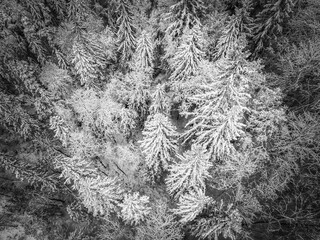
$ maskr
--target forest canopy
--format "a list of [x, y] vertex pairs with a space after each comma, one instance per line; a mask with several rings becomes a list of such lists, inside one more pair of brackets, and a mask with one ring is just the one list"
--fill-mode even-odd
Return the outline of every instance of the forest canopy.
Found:
[[320, 0], [34, 0], [0, 0], [0, 239], [99, 240], [265, 239], [269, 240], [320, 239]]

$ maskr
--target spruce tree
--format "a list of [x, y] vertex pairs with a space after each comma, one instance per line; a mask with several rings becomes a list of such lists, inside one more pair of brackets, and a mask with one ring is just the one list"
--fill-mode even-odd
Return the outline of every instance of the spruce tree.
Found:
[[151, 97], [153, 100], [153, 101], [150, 107], [150, 112], [151, 114], [164, 113], [162, 114], [168, 115], [170, 111], [170, 103], [168, 97], [166, 96], [165, 89], [165, 85], [158, 84], [155, 90], [151, 96]]
[[180, 196], [177, 208], [173, 210], [173, 213], [181, 217], [180, 222], [185, 223], [191, 222], [193, 220], [205, 209], [207, 204], [211, 201], [211, 197], [205, 196], [204, 191], [200, 189], [196, 189], [198, 190], [191, 190], [190, 192]]
[[169, 169], [170, 173], [166, 180], [166, 183], [169, 193], [177, 198], [181, 195], [190, 191], [205, 190], [206, 186], [205, 180], [210, 177], [209, 170], [212, 165], [209, 161], [209, 156], [204, 149], [199, 146], [193, 145], [191, 150], [186, 152], [184, 157], [182, 157], [181, 162], [171, 165]]
[[146, 196], [140, 196], [138, 192], [136, 192], [132, 194], [125, 194], [123, 203], [122, 203], [118, 205], [122, 208], [121, 211], [122, 218], [127, 222], [131, 224], [136, 225], [142, 222], [147, 216], [150, 212], [151, 208], [147, 205], [149, 202], [149, 198]]
[[270, 46], [271, 42], [270, 40], [277, 40], [278, 36], [283, 33], [283, 29], [285, 26], [286, 22], [289, 18], [292, 13], [293, 13], [295, 2], [291, 0], [274, 0], [268, 2], [263, 6], [263, 10], [259, 13], [257, 17], [254, 25], [253, 38], [255, 44], [255, 48], [254, 52], [256, 56], [260, 52], [265, 48]]
[[153, 41], [151, 35], [147, 30], [143, 30], [137, 40], [137, 46], [134, 55], [134, 67], [138, 69], [141, 69], [146, 70], [150, 68], [152, 69], [154, 64], [154, 56], [153, 52], [154, 50]]
[[129, 0], [120, 0], [116, 3], [118, 4], [117, 9], [118, 18], [117, 19], [117, 24], [118, 28], [117, 33], [117, 42], [118, 46], [117, 49], [119, 54], [122, 61], [123, 62], [130, 60], [136, 46], [136, 28], [134, 24], [134, 22], [132, 8], [133, 7]]
[[144, 224], [140, 224], [137, 228], [137, 232], [136, 239], [139, 240], [147, 240], [151, 239], [158, 240], [179, 240], [183, 239], [183, 234], [182, 230], [181, 225], [176, 219], [175, 215], [171, 211], [167, 203], [163, 200], [157, 199], [152, 205], [151, 214], [148, 215]]
[[177, 49], [173, 57], [169, 61], [172, 72], [169, 79], [172, 81], [187, 81], [191, 77], [197, 74], [204, 56], [203, 50], [204, 44], [203, 34], [201, 30], [199, 25], [195, 25], [191, 30], [186, 30], [182, 36], [182, 40], [180, 45]]
[[244, 135], [244, 127], [243, 120], [245, 112], [248, 111], [247, 105], [250, 98], [250, 93], [253, 87], [261, 81], [263, 77], [259, 72], [259, 67], [256, 63], [251, 63], [246, 60], [246, 54], [242, 52], [243, 47], [243, 43], [238, 42], [228, 54], [227, 57], [220, 60], [214, 65], [209, 64], [209, 68], [205, 67], [202, 71], [206, 71], [208, 77], [206, 86], [203, 86], [204, 92], [189, 98], [199, 106], [194, 111], [185, 113], [188, 116], [193, 116], [187, 124], [188, 129], [183, 136], [185, 140], [194, 139], [194, 142], [203, 146], [209, 150], [210, 155], [218, 158], [226, 156], [230, 156], [236, 151], [232, 142]]
[[161, 173], [169, 168], [169, 163], [173, 162], [173, 159], [177, 152], [177, 137], [176, 128], [173, 126], [168, 117], [161, 113], [156, 113], [148, 119], [145, 125], [143, 132], [144, 138], [140, 142], [142, 150], [145, 156], [146, 164], [151, 173], [154, 178], [159, 178]]
[[218, 40], [216, 47], [215, 60], [221, 57], [225, 57], [229, 50], [231, 50], [239, 37], [245, 34], [248, 38], [252, 33], [252, 23], [253, 19], [250, 16], [251, 4], [250, 0], [244, 0], [242, 4], [244, 5], [240, 8], [236, 8], [235, 15], [230, 16], [226, 26], [222, 29], [222, 33]]
[[205, 5], [202, 0], [178, 0], [170, 7], [170, 11], [171, 11], [168, 15], [169, 22], [170, 22], [168, 27], [166, 30], [166, 34], [170, 36], [172, 39], [176, 39], [176, 38], [181, 36], [186, 30], [191, 29], [196, 25], [201, 25], [200, 18], [203, 14], [205, 9]]

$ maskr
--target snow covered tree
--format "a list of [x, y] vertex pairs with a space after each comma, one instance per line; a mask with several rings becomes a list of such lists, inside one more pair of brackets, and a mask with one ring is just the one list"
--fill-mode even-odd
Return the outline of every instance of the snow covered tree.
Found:
[[205, 180], [210, 177], [209, 170], [212, 165], [210, 161], [209, 155], [207, 154], [206, 150], [198, 146], [193, 145], [191, 150], [186, 152], [182, 158], [181, 156], [181, 162], [171, 165], [169, 169], [170, 173], [166, 180], [166, 183], [169, 193], [177, 198], [181, 195], [190, 191], [195, 191], [200, 189], [205, 191], [206, 187]]
[[42, 190], [56, 191], [59, 183], [58, 180], [57, 175], [52, 172], [39, 164], [29, 163], [23, 159], [18, 159], [6, 154], [0, 153], [0, 162], [1, 166], [5, 168], [8, 171], [15, 175], [15, 177], [21, 181], [25, 181], [29, 183], [29, 184]]
[[83, 19], [78, 22], [71, 21], [62, 24], [57, 28], [57, 32], [52, 42], [53, 47], [57, 61], [61, 67], [65, 69], [67, 66], [72, 65], [79, 77], [82, 85], [87, 84], [91, 84], [94, 80], [103, 79], [102, 72], [105, 72], [108, 65], [111, 61], [115, 59], [116, 42], [114, 34], [109, 27], [104, 27], [101, 19], [92, 14], [86, 14], [85, 20]]
[[95, 169], [93, 164], [88, 161], [76, 156], [70, 158], [66, 157], [57, 159], [55, 163], [56, 167], [62, 170], [61, 177], [65, 179], [65, 184], [72, 184], [72, 188], [78, 191], [83, 204], [87, 209], [95, 215], [104, 215], [108, 216], [111, 212], [118, 211], [118, 204], [119, 204], [123, 194], [123, 189], [120, 184], [118, 179], [110, 177], [105, 176], [101, 176], [99, 172]]
[[129, 0], [120, 0], [116, 3], [118, 4], [117, 9], [118, 18], [117, 19], [117, 24], [118, 28], [117, 33], [118, 52], [120, 55], [122, 62], [129, 61], [132, 56], [136, 47], [136, 28], [133, 21], [133, 16], [132, 7], [133, 7]]
[[238, 239], [239, 236], [243, 236], [243, 232], [242, 223], [243, 219], [238, 209], [232, 204], [227, 204], [222, 200], [220, 201], [212, 201], [207, 204], [207, 207], [201, 214], [206, 217], [200, 217], [196, 219], [194, 224], [190, 227], [194, 235], [202, 239], [218, 239], [218, 236], [222, 235], [225, 239], [229, 238], [233, 240]]
[[240, 35], [245, 34], [250, 36], [251, 32], [251, 26], [253, 19], [249, 16], [250, 12], [251, 4], [250, 0], [244, 0], [246, 1], [242, 1], [244, 5], [240, 8], [236, 8], [236, 10], [235, 15], [231, 16], [226, 25], [222, 30], [222, 33], [217, 43], [216, 48], [215, 58], [217, 59], [223, 56], [224, 57], [233, 46], [237, 40], [240, 36]]
[[158, 84], [155, 90], [151, 96], [151, 97], [153, 100], [149, 110], [151, 114], [154, 114], [161, 113], [165, 115], [168, 115], [170, 111], [170, 105], [168, 97], [166, 96], [165, 89], [165, 85]]
[[199, 26], [200, 25], [196, 25], [190, 30], [186, 30], [182, 36], [182, 41], [180, 45], [177, 49], [173, 56], [169, 61], [172, 72], [169, 79], [172, 81], [187, 81], [191, 77], [197, 74], [204, 56], [203, 48], [204, 46], [204, 41], [203, 34]]
[[80, 21], [78, 22], [85, 20], [85, 19], [91, 11], [90, 12], [89, 4], [87, 1], [83, 0], [72, 0], [68, 2], [67, 14], [69, 19], [75, 21]]
[[319, 103], [320, 95], [318, 94], [319, 84], [317, 80], [320, 74], [318, 70], [319, 62], [320, 47], [318, 38], [313, 39], [309, 39], [305, 42], [303, 42], [298, 45], [294, 45], [286, 49], [286, 53], [279, 57], [279, 61], [277, 65], [281, 70], [281, 74], [275, 76], [275, 81], [281, 88], [285, 95], [285, 101], [290, 102], [290, 106], [295, 106], [295, 108], [304, 109], [312, 108], [315, 109], [319, 109], [318, 105]]
[[80, 77], [80, 80], [81, 84], [91, 83], [90, 82], [97, 77], [95, 67], [95, 62], [93, 56], [91, 56], [90, 52], [89, 54], [84, 44], [80, 42], [76, 42], [73, 46], [73, 57], [72, 62], [74, 65], [76, 70]]
[[203, 92], [190, 97], [190, 100], [194, 102], [198, 107], [192, 112], [186, 112], [186, 115], [193, 117], [187, 124], [188, 129], [183, 136], [185, 140], [194, 139], [195, 143], [203, 146], [209, 150], [210, 155], [219, 158], [226, 156], [230, 156], [236, 151], [233, 142], [244, 135], [244, 123], [243, 125], [244, 113], [249, 110], [247, 106], [251, 97], [249, 93], [264, 79], [262, 74], [259, 72], [260, 67], [257, 63], [246, 60], [247, 54], [242, 52], [243, 44], [239, 40], [232, 50], [228, 53], [226, 58], [223, 58], [214, 64], [208, 63], [202, 70], [205, 75], [206, 83], [202, 86]]
[[149, 112], [149, 107], [151, 99], [151, 93], [150, 88], [152, 81], [150, 74], [140, 69], [136, 69], [124, 75], [120, 75], [112, 79], [110, 84], [108, 85], [107, 94], [112, 97], [115, 101], [123, 106], [127, 106], [127, 110], [133, 111], [138, 114], [137, 119], [138, 126], [144, 122]]
[[16, 98], [2, 92], [1, 91], [0, 96], [1, 103], [0, 104], [0, 126], [13, 134], [18, 136], [24, 139], [26, 139], [31, 136], [32, 132], [39, 128], [36, 119], [32, 118], [28, 112], [24, 109], [22, 104], [23, 98]]
[[170, 23], [166, 30], [166, 34], [170, 36], [174, 39], [181, 36], [186, 30], [192, 29], [196, 25], [201, 25], [199, 18], [203, 15], [205, 7], [204, 1], [200, 0], [177, 0], [177, 2], [170, 6], [170, 12], [167, 17]]
[[270, 45], [270, 40], [277, 39], [278, 35], [283, 33], [283, 29], [285, 25], [284, 25], [289, 18], [293, 11], [295, 1], [291, 0], [273, 0], [268, 2], [263, 6], [263, 10], [257, 16], [253, 30], [253, 39], [255, 43], [255, 48], [254, 53], [257, 54], [266, 47]]
[[135, 225], [139, 224], [140, 222], [145, 220], [146, 216], [150, 213], [151, 208], [148, 206], [149, 200], [150, 199], [146, 196], [140, 196], [138, 192], [136, 192], [132, 194], [125, 194], [123, 202], [118, 205], [122, 208], [121, 211], [121, 215], [124, 220], [129, 223]]
[[69, 94], [70, 94], [72, 81], [73, 80], [66, 70], [64, 69], [59, 68], [56, 64], [50, 63], [48, 63], [42, 67], [42, 70], [39, 77], [40, 82], [46, 87], [53, 98], [63, 98]]
[[152, 209], [146, 219], [145, 223], [138, 226], [137, 231], [136, 240], [180, 240], [183, 238], [183, 234], [181, 230], [181, 224], [175, 220], [175, 216], [171, 213], [167, 203], [161, 200], [158, 200], [152, 204]]
[[59, 117], [61, 116], [54, 116], [50, 118], [50, 129], [54, 130], [55, 134], [55, 138], [56, 136], [62, 143], [65, 147], [67, 144], [69, 132], [68, 127], [62, 118]]
[[191, 190], [190, 192], [180, 196], [177, 208], [173, 209], [173, 213], [181, 217], [180, 222], [185, 223], [191, 222], [193, 220], [197, 217], [197, 215], [201, 213], [204, 208], [206, 208], [206, 205], [212, 201], [211, 197], [205, 196], [204, 190], [198, 189], [196, 190]]
[[154, 52], [154, 46], [152, 37], [150, 32], [146, 30], [143, 30], [137, 40], [137, 46], [134, 55], [133, 59], [134, 63], [134, 67], [138, 69], [148, 70], [153, 68], [154, 60], [154, 55], [153, 50]]
[[176, 128], [172, 124], [167, 116], [166, 116], [161, 113], [156, 113], [147, 120], [145, 127], [142, 133], [144, 137], [140, 142], [142, 150], [145, 156], [146, 165], [154, 178], [159, 178], [162, 171], [168, 169], [169, 163], [173, 161], [173, 157], [177, 154], [177, 137]]

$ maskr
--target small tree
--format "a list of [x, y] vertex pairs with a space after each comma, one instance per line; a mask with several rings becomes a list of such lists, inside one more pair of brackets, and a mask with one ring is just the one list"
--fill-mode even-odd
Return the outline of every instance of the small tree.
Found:
[[146, 123], [143, 131], [144, 139], [140, 142], [142, 150], [146, 157], [145, 158], [146, 164], [150, 171], [153, 177], [158, 177], [161, 172], [168, 169], [169, 163], [173, 161], [173, 157], [177, 154], [177, 135], [175, 131], [176, 129], [167, 117], [161, 113], [157, 113], [149, 118]]
[[183, 32], [187, 29], [192, 29], [196, 25], [200, 25], [200, 19], [205, 9], [205, 3], [201, 0], [177, 0], [176, 3], [169, 7], [171, 11], [167, 17], [169, 20], [169, 25], [167, 29], [166, 28], [166, 33], [173, 39], [181, 36]]
[[138, 69], [146, 70], [153, 67], [154, 61], [154, 53], [153, 55], [154, 48], [153, 39], [152, 41], [151, 33], [146, 30], [143, 30], [137, 40], [137, 45], [136, 50], [134, 54], [134, 67]]
[[181, 195], [187, 192], [194, 190], [205, 190], [205, 179], [210, 177], [209, 168], [213, 166], [209, 161], [209, 156], [205, 149], [198, 146], [193, 145], [191, 150], [186, 152], [184, 157], [181, 158], [181, 162], [171, 165], [169, 169], [170, 173], [166, 180], [166, 184], [168, 188], [168, 192], [173, 195], [177, 198]]
[[118, 29], [117, 33], [118, 51], [119, 53], [123, 62], [126, 61], [130, 60], [134, 52], [134, 50], [136, 46], [136, 30], [135, 26], [133, 22], [133, 17], [132, 6], [128, 0], [119, 0], [118, 3], [118, 9], [117, 7], [118, 17], [117, 21]]
[[180, 240], [183, 238], [183, 234], [181, 230], [181, 224], [176, 221], [176, 217], [171, 213], [168, 207], [167, 203], [161, 200], [158, 200], [152, 204], [152, 209], [146, 219], [145, 223], [138, 226], [137, 228], [137, 232], [135, 240]]
[[197, 74], [204, 56], [203, 48], [204, 44], [203, 34], [198, 24], [189, 30], [186, 30], [182, 36], [182, 41], [180, 45], [177, 49], [173, 57], [169, 61], [172, 71], [169, 79], [172, 81], [186, 81], [191, 77]]
[[295, 1], [291, 0], [275, 0], [268, 2], [263, 6], [263, 10], [259, 13], [255, 21], [253, 35], [253, 39], [255, 43], [255, 47], [254, 54], [256, 55], [269, 45], [270, 45], [270, 40], [277, 39], [279, 35], [283, 33], [283, 29], [287, 19], [288, 19], [293, 12]]
[[181, 217], [180, 222], [185, 223], [190, 222], [196, 218], [206, 207], [207, 204], [213, 200], [209, 197], [205, 195], [204, 191], [200, 189], [196, 189], [198, 190], [192, 190], [188, 193], [180, 196], [177, 209], [173, 209], [173, 213]]
[[150, 107], [150, 113], [153, 114], [161, 113], [165, 115], [168, 115], [170, 111], [170, 104], [169, 100], [166, 95], [165, 90], [165, 85], [158, 84], [155, 90], [151, 96], [151, 97], [153, 100], [153, 101]]
[[136, 192], [132, 194], [125, 194], [124, 200], [123, 203], [122, 203], [118, 205], [122, 208], [121, 211], [121, 215], [124, 220], [128, 223], [135, 225], [139, 224], [141, 221], [145, 220], [146, 216], [150, 213], [151, 208], [147, 205], [149, 202], [149, 197], [145, 196], [139, 196], [139, 192]]

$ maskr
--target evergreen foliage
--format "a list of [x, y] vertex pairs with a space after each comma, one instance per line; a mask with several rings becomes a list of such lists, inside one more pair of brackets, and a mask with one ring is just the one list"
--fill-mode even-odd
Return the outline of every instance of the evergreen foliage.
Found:
[[124, 61], [130, 60], [131, 57], [136, 47], [136, 28], [134, 24], [134, 22], [132, 10], [132, 6], [129, 0], [120, 0], [116, 3], [118, 4], [117, 9], [118, 16], [117, 21], [118, 30], [117, 31], [117, 43], [118, 45], [117, 50], [121, 57], [121, 60]]
[[258, 14], [256, 22], [254, 28], [254, 34], [253, 39], [255, 43], [255, 54], [264, 49], [270, 46], [270, 39], [275, 38], [273, 39], [277, 40], [277, 35], [278, 35], [283, 33], [283, 29], [287, 20], [293, 12], [295, 2], [292, 0], [273, 0], [275, 1], [270, 1], [263, 5], [263, 10]]
[[125, 194], [123, 203], [122, 203], [118, 205], [122, 208], [121, 211], [122, 218], [128, 223], [138, 225], [141, 221], [145, 220], [146, 216], [150, 213], [150, 207], [146, 206], [149, 202], [149, 198], [146, 196], [139, 196], [138, 192], [131, 194]]
[[144, 139], [140, 142], [142, 150], [145, 155], [146, 164], [154, 177], [158, 178], [160, 173], [164, 170], [168, 170], [169, 163], [173, 162], [173, 159], [177, 152], [177, 137], [176, 128], [172, 124], [168, 118], [168, 117], [161, 113], [156, 113], [147, 120], [145, 127], [143, 131]]
[[173, 213], [181, 217], [180, 222], [185, 223], [189, 222], [195, 219], [197, 215], [201, 213], [202, 211], [211, 200], [211, 198], [205, 195], [202, 189], [197, 190], [199, 189], [191, 191], [188, 193], [180, 196], [178, 204], [177, 209], [173, 209]]
[[87, 17], [90, 12], [90, 10], [88, 2], [84, 0], [70, 0], [68, 4], [68, 10], [67, 8], [68, 17], [70, 20], [77, 21], [82, 21]]
[[49, 172], [43, 167], [35, 165], [25, 162], [21, 162], [17, 159], [15, 159], [11, 156], [6, 155], [1, 153], [0, 158], [0, 162], [3, 167], [7, 170], [13, 173], [18, 180], [22, 181], [26, 181], [31, 184], [42, 189], [47, 189], [52, 191], [56, 191], [58, 182], [57, 176], [54, 172]]
[[231, 16], [226, 25], [222, 31], [221, 35], [217, 42], [216, 49], [215, 58], [217, 59], [221, 57], [225, 57], [228, 53], [233, 47], [236, 43], [241, 34], [245, 34], [250, 36], [252, 31], [251, 29], [252, 21], [253, 21], [250, 15], [251, 5], [250, 1], [245, 0], [242, 4], [243, 4], [242, 8], [237, 8], [235, 15]]
[[152, 214], [149, 214], [147, 218], [145, 223], [137, 227], [137, 231], [136, 240], [149, 240], [153, 239], [158, 240], [179, 240], [183, 239], [183, 235], [181, 231], [181, 227], [179, 223], [175, 220], [175, 216], [169, 212], [168, 204], [160, 200], [156, 201], [153, 205], [152, 211], [151, 209]]
[[168, 34], [173, 39], [181, 36], [186, 30], [191, 29], [196, 25], [201, 25], [200, 18], [204, 12], [205, 8], [205, 3], [201, 0], [177, 0], [170, 8], [171, 12], [167, 16], [170, 20], [169, 26], [166, 30], [166, 34]]
[[191, 150], [186, 152], [182, 158], [180, 162], [170, 166], [170, 174], [166, 180], [166, 183], [168, 188], [168, 192], [176, 197], [178, 197], [183, 194], [190, 191], [202, 190], [204, 191], [206, 186], [205, 179], [210, 177], [208, 169], [213, 166], [209, 161], [209, 156], [204, 149], [199, 146], [193, 145]]
[[196, 25], [190, 30], [186, 30], [182, 36], [182, 41], [180, 45], [177, 49], [174, 55], [170, 60], [172, 72], [170, 76], [170, 80], [175, 81], [187, 81], [191, 77], [197, 74], [204, 55], [202, 50], [204, 45], [203, 35], [199, 26], [200, 25]]
[[0, 94], [1, 103], [0, 114], [1, 118], [0, 122], [1, 126], [8, 130], [14, 134], [17, 134], [22, 137], [26, 139], [30, 135], [36, 130], [38, 130], [37, 121], [30, 116], [22, 106], [22, 104], [24, 97], [22, 96], [19, 98], [15, 98], [11, 96], [4, 93]]
[[70, 158], [61, 159], [56, 162], [56, 166], [62, 169], [61, 178], [65, 178], [65, 183], [69, 184], [73, 184], [73, 188], [79, 192], [80, 198], [85, 207], [91, 212], [95, 215], [107, 215], [111, 212], [117, 210], [117, 206], [122, 198], [123, 190], [119, 184], [117, 179], [105, 176], [98, 174], [93, 165], [89, 162], [83, 159], [76, 157]]
[[55, 116], [51, 118], [50, 119], [50, 129], [54, 130], [55, 134], [55, 138], [56, 137], [61, 141], [63, 145], [66, 145], [68, 140], [68, 128], [63, 120], [59, 116]]
[[[320, 195], [319, 186], [320, 166], [319, 71], [320, 3], [316, 0], [239, 0], [235, 1], [169, 0], [114, 0], [110, 1], [60, 0], [0, 0], [0, 177], [1, 181], [0, 208], [0, 240], [4, 229], [13, 229], [16, 224], [24, 227], [27, 239], [94, 239], [181, 240], [191, 234], [198, 239], [317, 239], [320, 233], [319, 222]], [[2, 205], [4, 200], [13, 204]]]
[[220, 203], [213, 201], [209, 204], [210, 208], [210, 213], [209, 217], [205, 218], [201, 218], [195, 221], [195, 225], [192, 227], [192, 231], [194, 231], [194, 235], [202, 239], [207, 239], [205, 238], [213, 239], [217, 239], [221, 234], [225, 238], [229, 238], [233, 240], [237, 239], [242, 233], [242, 218], [238, 210], [231, 204], [226, 205], [221, 199]]
[[150, 92], [150, 88], [151, 82], [150, 75], [143, 71], [136, 70], [138, 71], [133, 71], [129, 73], [124, 76], [120, 76], [116, 78], [112, 79], [111, 83], [107, 91], [113, 98], [115, 101], [124, 106], [128, 106], [128, 108], [132, 113], [136, 112], [139, 116], [140, 121], [145, 119], [148, 113], [150, 99], [151, 97]]
[[298, 45], [299, 46], [294, 45], [287, 50], [287, 53], [279, 57], [279, 63], [282, 67], [282, 74], [278, 76], [277, 82], [287, 97], [286, 101], [296, 105], [301, 109], [308, 108], [317, 108], [319, 97], [318, 93], [319, 85], [317, 79], [319, 75], [318, 69], [319, 63], [319, 43], [317, 39], [312, 39]]
[[135, 67], [138, 69], [142, 69], [146, 70], [150, 68], [153, 68], [154, 62], [154, 56], [153, 52], [154, 50], [154, 46], [152, 38], [151, 33], [145, 30], [143, 30], [137, 40], [137, 46], [135, 51], [134, 56]]
[[153, 114], [161, 113], [167, 115], [169, 114], [170, 110], [170, 105], [168, 97], [166, 96], [165, 89], [165, 85], [162, 85], [158, 84], [155, 90], [151, 96], [151, 97], [153, 100], [153, 101], [150, 107], [150, 113]]
[[203, 146], [209, 149], [210, 155], [220, 158], [226, 156], [230, 156], [236, 151], [231, 141], [235, 141], [240, 137], [244, 135], [243, 126], [244, 128], [243, 120], [244, 114], [248, 109], [247, 105], [250, 98], [250, 90], [264, 78], [259, 73], [259, 66], [255, 63], [248, 62], [246, 59], [246, 54], [242, 52], [243, 47], [243, 43], [239, 42], [232, 51], [230, 51], [226, 58], [223, 58], [213, 65], [207, 64], [211, 67], [204, 66], [203, 73], [207, 83], [203, 86], [204, 92], [191, 97], [191, 101], [195, 102], [199, 106], [191, 113], [186, 112], [186, 115], [194, 116], [187, 124], [188, 129], [183, 137], [187, 140], [195, 137], [195, 143]]

